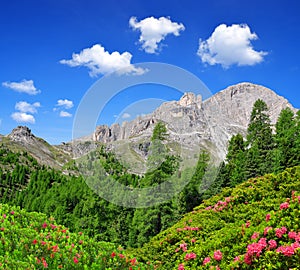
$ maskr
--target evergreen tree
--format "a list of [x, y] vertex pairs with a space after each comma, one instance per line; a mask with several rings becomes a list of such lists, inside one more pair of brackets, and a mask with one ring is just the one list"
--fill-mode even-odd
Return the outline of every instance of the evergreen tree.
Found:
[[274, 147], [274, 141], [268, 113], [268, 108], [266, 103], [262, 100], [258, 99], [254, 104], [251, 115], [250, 120], [247, 131], [247, 143], [248, 149], [246, 157], [246, 178], [254, 177], [268, 173], [272, 172], [272, 151]]
[[151, 143], [149, 148], [149, 152], [147, 160], [147, 164], [148, 168], [149, 171], [157, 169], [163, 162], [168, 154], [167, 148], [165, 144], [164, 143], [166, 140], [168, 136], [167, 130], [165, 124], [161, 123], [163, 122], [159, 122], [155, 125], [151, 139]]
[[227, 161], [225, 172], [226, 170], [226, 175], [228, 178], [229, 186], [233, 187], [242, 182], [246, 180], [245, 177], [245, 158], [246, 160], [245, 143], [242, 134], [238, 134], [233, 136], [232, 137], [229, 142], [228, 147], [228, 152], [226, 158], [226, 163]]
[[203, 178], [206, 172], [208, 167], [208, 163], [210, 159], [209, 154], [205, 151], [201, 151], [198, 160], [195, 170], [195, 171], [190, 181], [185, 187], [183, 191], [179, 194], [180, 208], [181, 213], [185, 213], [191, 211], [193, 208], [201, 203], [202, 199], [201, 195], [210, 187], [209, 183], [203, 183]]
[[295, 166], [300, 165], [300, 128], [300, 110], [298, 110], [295, 119], [295, 127], [293, 136], [293, 140], [295, 141], [294, 147], [292, 151], [291, 166]]
[[273, 152], [273, 157], [274, 163], [273, 168], [274, 172], [279, 172], [284, 170], [285, 168], [293, 166], [294, 160], [295, 159], [294, 154], [296, 143], [295, 130], [296, 132], [296, 122], [294, 118], [294, 112], [289, 108], [284, 108], [281, 112], [277, 121], [276, 125], [275, 144], [275, 148]]

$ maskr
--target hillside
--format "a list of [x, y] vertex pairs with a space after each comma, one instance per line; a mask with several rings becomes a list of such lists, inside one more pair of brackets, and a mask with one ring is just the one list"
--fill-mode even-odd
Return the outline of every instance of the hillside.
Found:
[[154, 269], [148, 265], [144, 265], [138, 262], [136, 258], [127, 256], [123, 249], [107, 242], [98, 242], [88, 237], [82, 232], [76, 233], [72, 233], [65, 227], [57, 224], [53, 218], [47, 218], [46, 215], [34, 212], [29, 213], [16, 207], [12, 207], [5, 204], [0, 204], [0, 269], [42, 269], [46, 268], [51, 269], [116, 269]]
[[0, 136], [0, 143], [14, 152], [22, 152], [26, 151], [36, 159], [42, 165], [50, 166], [54, 168], [59, 169], [66, 163], [71, 160], [70, 155], [57, 147], [51, 145], [43, 139], [35, 136], [28, 127], [24, 126], [18, 126], [9, 134], [5, 136]]
[[299, 222], [300, 200], [300, 167], [294, 167], [276, 175], [268, 175], [250, 180], [232, 189], [226, 189], [220, 194], [206, 201], [190, 213], [186, 214], [178, 223], [158, 235], [140, 249], [125, 250], [110, 243], [97, 241], [88, 237], [82, 232], [72, 233], [65, 227], [57, 224], [53, 218], [47, 218], [46, 215], [33, 212], [29, 213], [16, 207], [0, 204], [1, 223], [0, 228], [0, 263], [1, 269], [41, 269], [45, 268], [54, 269], [155, 269], [234, 269], [298, 269], [300, 258], [300, 237]]
[[252, 179], [232, 189], [228, 188], [224, 189], [222, 193], [207, 200], [191, 212], [187, 214], [176, 224], [153, 238], [143, 248], [132, 251], [139, 259], [155, 263], [159, 269], [179, 269], [183, 270], [206, 269], [298, 269], [300, 261], [300, 230], [299, 226], [300, 208], [300, 167], [293, 167], [277, 175], [271, 174]]

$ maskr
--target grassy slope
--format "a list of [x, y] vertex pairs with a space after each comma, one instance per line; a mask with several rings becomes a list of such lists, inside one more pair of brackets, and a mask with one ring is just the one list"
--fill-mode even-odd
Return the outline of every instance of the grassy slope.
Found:
[[[300, 216], [300, 167], [295, 167], [277, 175], [268, 175], [250, 180], [233, 189], [226, 189], [220, 194], [206, 201], [190, 213], [186, 214], [184, 218], [172, 227], [156, 236], [141, 249], [130, 251], [141, 260], [150, 261], [155, 264], [161, 269], [219, 269], [261, 269], [298, 269], [300, 262], [300, 248], [297, 248], [300, 238], [299, 220]], [[275, 243], [269, 240], [275, 240], [277, 247], [271, 246]], [[205, 258], [208, 263], [204, 265]], [[271, 227], [267, 233], [267, 227]]]

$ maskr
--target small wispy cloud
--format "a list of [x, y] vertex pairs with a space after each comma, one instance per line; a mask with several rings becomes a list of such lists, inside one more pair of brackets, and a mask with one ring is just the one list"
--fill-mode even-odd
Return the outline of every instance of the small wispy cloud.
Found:
[[31, 114], [35, 114], [38, 112], [37, 109], [37, 108], [41, 107], [41, 106], [40, 102], [36, 102], [32, 104], [29, 103], [25, 101], [21, 101], [16, 103], [15, 108], [18, 111], [11, 114], [12, 119], [19, 123], [29, 123], [34, 124], [35, 122], [35, 117]]
[[14, 120], [19, 123], [29, 123], [33, 124], [35, 123], [35, 119], [33, 115], [22, 112], [14, 112], [11, 116], [13, 120]]
[[60, 112], [59, 116], [64, 118], [67, 117], [72, 117], [72, 114], [66, 111], [60, 111]]
[[122, 115], [122, 119], [127, 119], [131, 117], [132, 116], [128, 113], [125, 113]]
[[41, 105], [40, 102], [36, 102], [32, 104], [29, 103], [25, 101], [19, 101], [21, 102], [17, 102], [15, 106], [15, 109], [21, 112], [26, 113], [33, 113], [31, 114], [37, 113], [37, 107], [38, 109]]
[[66, 99], [59, 99], [57, 102], [56, 106], [66, 108], [64, 109], [69, 109], [73, 107], [74, 105], [73, 101]]
[[186, 29], [182, 23], [172, 22], [170, 18], [166, 17], [162, 17], [158, 18], [150, 17], [144, 19], [138, 22], [136, 17], [131, 17], [129, 21], [131, 28], [135, 30], [139, 30], [141, 33], [139, 38], [139, 42], [140, 42], [144, 51], [151, 54], [156, 53], [159, 49], [159, 45], [161, 41], [165, 39], [167, 35], [173, 34], [175, 36], [179, 36], [181, 31], [183, 31]]
[[117, 50], [111, 53], [105, 50], [103, 46], [99, 44], [95, 44], [90, 48], [84, 48], [81, 52], [72, 54], [72, 58], [68, 60], [63, 59], [59, 63], [67, 65], [71, 67], [76, 67], [83, 66], [88, 68], [90, 76], [96, 76], [100, 74], [105, 75], [113, 72], [117, 72], [121, 74], [141, 75], [145, 73], [144, 69], [134, 66], [131, 62], [132, 55], [128, 52], [119, 53]]
[[20, 93], [25, 93], [31, 95], [35, 95], [41, 92], [41, 91], [37, 89], [34, 85], [34, 84], [33, 80], [23, 80], [20, 82], [9, 82], [7, 81], [2, 83], [2, 86], [13, 90]]

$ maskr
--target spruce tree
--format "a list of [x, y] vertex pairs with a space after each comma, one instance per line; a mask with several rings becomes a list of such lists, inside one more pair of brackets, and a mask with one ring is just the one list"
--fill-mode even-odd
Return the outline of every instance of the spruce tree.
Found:
[[225, 171], [226, 171], [229, 183], [229, 186], [233, 187], [242, 182], [246, 180], [245, 177], [245, 160], [246, 156], [245, 147], [245, 143], [242, 134], [238, 134], [233, 136], [232, 137], [229, 142], [228, 147], [228, 152], [226, 158], [226, 162], [227, 162]]
[[268, 173], [272, 171], [272, 151], [274, 147], [274, 142], [267, 105], [263, 100], [259, 99], [254, 103], [247, 131], [247, 144], [248, 148], [246, 158], [246, 178], [254, 177]]
[[295, 131], [296, 127], [296, 122], [294, 118], [294, 113], [290, 108], [286, 108], [281, 111], [275, 127], [276, 127], [275, 142], [275, 148], [273, 152], [273, 156], [274, 164], [273, 168], [274, 172], [279, 172], [283, 170], [288, 167], [292, 166], [294, 162], [294, 153], [296, 145]]

